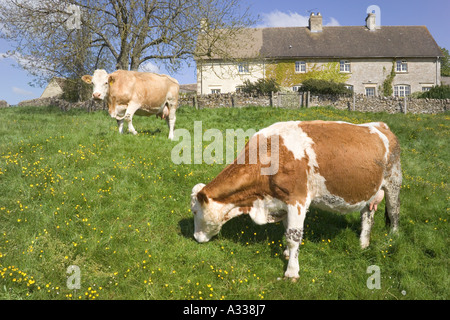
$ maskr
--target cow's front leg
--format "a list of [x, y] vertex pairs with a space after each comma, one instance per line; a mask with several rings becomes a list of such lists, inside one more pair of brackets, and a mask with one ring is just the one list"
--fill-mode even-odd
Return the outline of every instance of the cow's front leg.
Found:
[[121, 120], [117, 120], [118, 129], [120, 134], [124, 133], [123, 132], [123, 127], [124, 121], [122, 118]]
[[137, 104], [129, 104], [125, 114], [124, 120], [127, 121], [128, 127], [128, 131], [133, 134], [136, 135], [137, 133], [132, 123], [132, 119], [134, 114], [139, 108], [140, 106]]
[[303, 205], [297, 203], [296, 205], [288, 205], [288, 211], [286, 225], [286, 230], [285, 234], [289, 253], [289, 259], [287, 269], [285, 273], [285, 278], [291, 278], [294, 282], [299, 276], [299, 270], [298, 253], [300, 244], [302, 240], [303, 233], [304, 219], [305, 219], [307, 206]]
[[167, 124], [169, 128], [169, 134], [168, 139], [173, 140], [174, 136], [174, 129], [176, 118], [176, 105], [170, 104], [169, 107], [169, 114], [167, 118], [166, 119]]

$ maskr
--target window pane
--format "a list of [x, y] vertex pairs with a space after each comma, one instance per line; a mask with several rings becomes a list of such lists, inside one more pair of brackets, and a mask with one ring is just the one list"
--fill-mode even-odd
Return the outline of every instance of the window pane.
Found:
[[350, 62], [347, 60], [341, 60], [340, 63], [340, 72], [350, 72]]
[[408, 85], [399, 85], [394, 87], [394, 96], [398, 97], [402, 97], [409, 96], [410, 94], [410, 86]]
[[295, 64], [295, 72], [299, 73], [303, 73], [306, 72], [306, 63], [303, 61], [296, 61]]
[[249, 73], [249, 64], [247, 63], [239, 63], [238, 66], [238, 72], [241, 73]]
[[370, 97], [374, 97], [375, 95], [375, 88], [372, 87], [369, 87], [365, 88], [365, 90], [366, 96]]

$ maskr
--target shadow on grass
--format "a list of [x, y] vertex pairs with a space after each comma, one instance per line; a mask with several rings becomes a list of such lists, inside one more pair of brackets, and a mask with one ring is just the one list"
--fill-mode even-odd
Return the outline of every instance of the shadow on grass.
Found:
[[[259, 225], [255, 224], [248, 215], [243, 215], [229, 221], [223, 225], [219, 234], [212, 239], [219, 237], [244, 245], [244, 244], [267, 243], [267, 241], [272, 241], [277, 242], [283, 239], [285, 229], [282, 222]], [[359, 237], [360, 229], [359, 212], [357, 219], [353, 215], [348, 219], [343, 215], [315, 209], [311, 209], [307, 214], [304, 225], [304, 239], [314, 243], [318, 243], [325, 239], [333, 239], [346, 229], [350, 229], [354, 232], [356, 237]], [[181, 233], [184, 237], [195, 241], [193, 237], [194, 229], [194, 217], [189, 218], [185, 218], [179, 221], [179, 225]]]

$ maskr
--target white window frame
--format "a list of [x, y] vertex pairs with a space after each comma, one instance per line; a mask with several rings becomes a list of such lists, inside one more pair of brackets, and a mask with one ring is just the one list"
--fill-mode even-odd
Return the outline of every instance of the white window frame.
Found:
[[353, 85], [352, 85], [344, 85], [345, 88], [351, 90], [353, 93], [354, 87]]
[[[365, 87], [365, 96], [368, 97], [375, 97], [376, 95], [376, 87], [372, 86], [369, 86]], [[374, 92], [371, 94], [369, 94], [368, 90]]]
[[219, 88], [211, 88], [211, 94], [220, 94], [221, 93], [221, 89]]
[[396, 63], [396, 73], [404, 73], [408, 72], [408, 64], [406, 60], [397, 60]]
[[394, 88], [394, 96], [397, 97], [402, 97], [409, 96], [411, 93], [411, 86], [409, 85], [404, 84], [400, 85], [395, 85]]
[[351, 71], [351, 65], [349, 60], [340, 60], [340, 72], [345, 73], [350, 73]]
[[249, 63], [247, 62], [243, 62], [238, 64], [238, 73], [241, 74], [246, 74], [250, 73], [249, 70]]
[[295, 73], [306, 73], [306, 62], [304, 61], [296, 61], [295, 64]]

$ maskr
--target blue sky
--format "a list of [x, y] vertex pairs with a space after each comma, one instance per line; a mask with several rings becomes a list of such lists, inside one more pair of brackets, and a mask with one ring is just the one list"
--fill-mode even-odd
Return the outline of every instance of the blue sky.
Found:
[[[345, 26], [354, 25], [365, 25], [366, 9], [371, 5], [378, 5], [381, 10], [381, 25], [426, 25], [439, 46], [450, 49], [450, 20], [448, 16], [450, 12], [450, 0], [429, 0], [425, 1], [413, 0], [318, 0], [311, 1], [297, 0], [242, 0], [242, 6], [250, 5], [252, 14], [260, 17], [259, 26], [275, 26], [304, 25], [310, 11], [321, 12], [324, 24]], [[17, 62], [11, 58], [2, 58], [1, 54], [12, 48], [9, 44], [0, 38], [0, 100], [5, 100], [10, 104], [16, 104], [20, 101], [39, 97], [45, 88], [33, 87], [28, 84], [34, 79], [25, 71], [17, 66]], [[196, 83], [195, 66], [183, 68], [178, 74], [171, 74], [183, 84]], [[164, 67], [160, 72], [165, 73]]]

